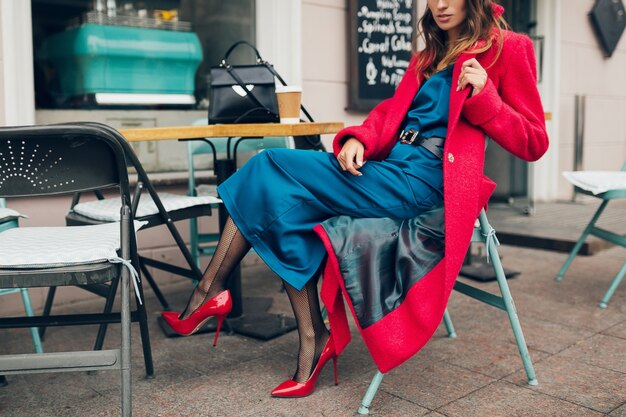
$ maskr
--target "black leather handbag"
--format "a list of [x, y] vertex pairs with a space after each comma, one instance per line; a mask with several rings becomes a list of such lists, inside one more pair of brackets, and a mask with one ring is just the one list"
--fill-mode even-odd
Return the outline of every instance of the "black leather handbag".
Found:
[[[288, 85], [270, 63], [262, 59], [257, 49], [247, 41], [237, 41], [227, 51], [219, 66], [211, 68], [211, 81], [208, 124], [261, 123], [279, 123], [278, 109], [275, 91], [275, 78], [283, 85]], [[246, 45], [255, 51], [257, 63], [253, 65], [230, 65], [227, 60], [233, 50], [241, 45]], [[294, 137], [296, 148], [326, 151], [319, 134]], [[302, 104], [301, 110], [310, 122], [314, 122], [312, 117]]]
[[[209, 102], [209, 124], [256, 123], [270, 123], [279, 121], [277, 102], [276, 98], [274, 73], [272, 65], [262, 59], [257, 49], [251, 44], [245, 41], [239, 41], [232, 45], [227, 51], [219, 66], [210, 68], [211, 84]], [[233, 50], [241, 45], [246, 45], [254, 50], [257, 60], [256, 64], [248, 65], [232, 65], [228, 63], [228, 59]]]

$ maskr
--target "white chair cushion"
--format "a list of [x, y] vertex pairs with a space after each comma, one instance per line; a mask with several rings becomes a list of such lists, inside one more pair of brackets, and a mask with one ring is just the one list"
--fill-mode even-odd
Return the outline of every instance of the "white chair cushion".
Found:
[[[218, 196], [217, 189], [217, 185], [202, 184], [198, 185], [195, 189], [197, 197], [198, 196], [213, 196], [217, 198]], [[221, 200], [219, 200], [220, 202], [221, 204]]]
[[0, 208], [0, 222], [7, 219], [20, 217], [27, 218], [27, 216], [20, 213], [14, 210], [7, 208]]
[[[13, 228], [0, 233], [0, 268], [38, 268], [102, 262], [118, 258], [117, 251], [120, 247], [120, 223], [116, 222], [99, 225], [64, 227], [25, 227]], [[134, 221], [135, 231], [139, 229], [145, 222]]]
[[[104, 199], [77, 204], [73, 209], [74, 212], [89, 218], [101, 221], [119, 221], [120, 217], [120, 201], [116, 199]], [[196, 197], [166, 193], [159, 193], [159, 197], [166, 211], [168, 212], [199, 205], [214, 204], [222, 203], [219, 198], [212, 196], [206, 196]], [[136, 218], [152, 215], [158, 213], [158, 208], [148, 193], [141, 196], [139, 205], [137, 209]]]
[[568, 171], [563, 172], [563, 176], [574, 185], [582, 189], [590, 192], [594, 194], [599, 194], [613, 190], [621, 190], [626, 189], [626, 171]]

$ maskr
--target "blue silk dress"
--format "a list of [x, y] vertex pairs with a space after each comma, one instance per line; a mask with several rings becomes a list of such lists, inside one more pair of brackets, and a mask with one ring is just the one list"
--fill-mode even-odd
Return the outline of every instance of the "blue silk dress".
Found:
[[[330, 217], [338, 216], [409, 219], [443, 202], [443, 186], [442, 161], [423, 147], [398, 142], [384, 161], [367, 161], [360, 170], [362, 177], [343, 172], [333, 153], [286, 149], [268, 149], [255, 156], [218, 188], [218, 193], [233, 221], [258, 254], [271, 269], [299, 291], [318, 272], [326, 254], [325, 248], [312, 228]], [[415, 128], [424, 137], [446, 137], [452, 72], [450, 67], [433, 75], [421, 86], [406, 117], [405, 128]]]

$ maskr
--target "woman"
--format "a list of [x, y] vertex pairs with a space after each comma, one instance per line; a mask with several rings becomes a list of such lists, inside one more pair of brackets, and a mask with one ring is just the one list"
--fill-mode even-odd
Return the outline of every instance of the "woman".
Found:
[[[181, 334], [193, 334], [209, 317], [216, 316], [220, 325], [231, 308], [230, 294], [225, 288], [225, 280], [252, 246], [269, 267], [283, 279], [297, 321], [300, 345], [295, 376], [272, 391], [274, 397], [293, 397], [309, 395], [323, 366], [332, 358], [336, 364], [337, 355], [345, 344], [345, 338], [338, 344], [324, 325], [320, 312], [317, 291], [317, 278], [326, 256], [325, 246], [312, 230], [317, 224], [336, 216], [411, 219], [445, 202], [446, 228], [460, 231], [460, 238], [453, 237], [451, 245], [467, 247], [476, 212], [451, 218], [449, 211], [461, 211], [468, 206], [460, 204], [457, 189], [463, 188], [463, 204], [484, 203], [493, 189], [493, 183], [481, 184], [485, 133], [518, 157], [535, 161], [546, 151], [548, 142], [537, 88], [532, 44], [529, 38], [502, 30], [501, 7], [488, 0], [428, 0], [428, 7], [419, 24], [427, 47], [413, 58], [394, 96], [378, 105], [361, 125], [343, 129], [334, 139], [334, 154], [294, 150], [268, 150], [256, 156], [217, 190], [230, 214], [215, 254], [183, 313], [162, 312], [170, 325]], [[453, 261], [445, 276], [457, 275], [460, 262]], [[463, 260], [457, 249], [450, 254], [446, 245], [446, 258]]]

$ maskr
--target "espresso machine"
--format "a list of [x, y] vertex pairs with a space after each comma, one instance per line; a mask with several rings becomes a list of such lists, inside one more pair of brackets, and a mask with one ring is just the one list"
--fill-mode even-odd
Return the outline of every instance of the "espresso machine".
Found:
[[49, 92], [59, 106], [82, 104], [89, 106], [174, 106], [195, 107], [195, 75], [202, 58], [202, 47], [196, 34], [192, 31], [190, 23], [178, 21], [176, 11], [135, 9], [132, 2], [125, 2], [122, 8], [113, 0], [95, 0], [92, 9], [68, 24], [66, 30], [49, 36], [36, 54], [36, 59], [48, 68], [53, 82], [50, 83]]

